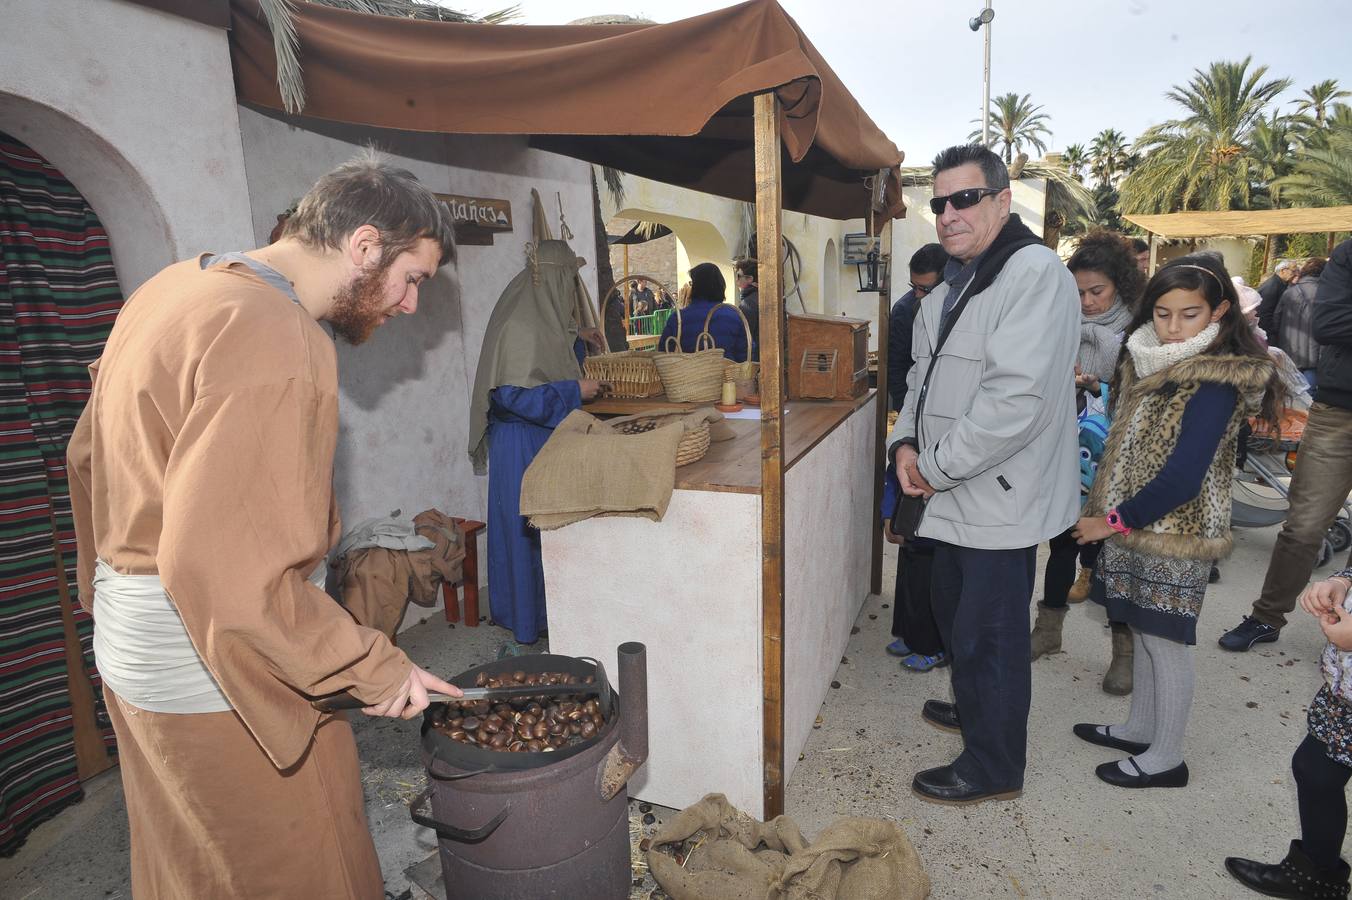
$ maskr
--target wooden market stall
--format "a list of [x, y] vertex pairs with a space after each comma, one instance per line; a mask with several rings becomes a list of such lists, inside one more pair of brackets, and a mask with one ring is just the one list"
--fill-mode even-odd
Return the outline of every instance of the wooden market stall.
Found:
[[[782, 812], [788, 760], [796, 759], [861, 602], [880, 585], [881, 543], [876, 524], [885, 394], [839, 403], [785, 404], [782, 272], [777, 263], [762, 264], [760, 274], [761, 405], [759, 422], [740, 422], [738, 438], [686, 471], [665, 520], [641, 533], [632, 520], [587, 521], [552, 534], [545, 545], [552, 651], [613, 661], [616, 639], [648, 641], [652, 757], [646, 782], [668, 802], [736, 784], [738, 805], [767, 819]], [[783, 209], [880, 224], [904, 213], [898, 175], [901, 153], [859, 106], [799, 28], [774, 0], [754, 0], [668, 25], [486, 26], [367, 16], [302, 3], [293, 16], [303, 62], [306, 116], [388, 128], [441, 133], [529, 135], [532, 146], [700, 191], [755, 202], [759, 260], [779, 260]], [[240, 101], [282, 110], [273, 42], [257, 0], [232, 0], [231, 49]], [[664, 559], [697, 544], [735, 554], [701, 568], [664, 570], [661, 578], [631, 559], [619, 566], [618, 547]], [[729, 717], [710, 732], [724, 741], [691, 740], [709, 724], [658, 716], [678, 704]], [[880, 321], [888, 320], [886, 283], [879, 295]], [[599, 619], [617, 626], [612, 635], [589, 626]], [[880, 383], [885, 377], [885, 341], [880, 340]], [[703, 669], [700, 690], [692, 692], [688, 680]], [[730, 765], [710, 768], [721, 753]], [[641, 774], [634, 792], [646, 794]]]

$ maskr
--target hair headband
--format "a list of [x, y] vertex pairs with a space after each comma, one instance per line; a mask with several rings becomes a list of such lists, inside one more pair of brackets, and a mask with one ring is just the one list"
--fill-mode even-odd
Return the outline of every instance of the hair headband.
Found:
[[1187, 268], [1202, 271], [1210, 275], [1221, 289], [1221, 293], [1223, 300], [1225, 297], [1225, 289], [1221, 279], [1216, 273], [1208, 268], [1199, 265], [1179, 263], [1170, 268]]

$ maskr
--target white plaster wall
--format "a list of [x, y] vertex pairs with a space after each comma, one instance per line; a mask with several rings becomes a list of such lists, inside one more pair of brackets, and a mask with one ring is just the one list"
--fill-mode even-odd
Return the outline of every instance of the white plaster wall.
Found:
[[127, 294], [166, 264], [206, 249], [236, 247], [248, 242], [250, 216], [226, 31], [118, 0], [6, 0], [0, 34], [0, 129], [28, 144], [64, 173], [89, 201], [108, 230], [120, 285]]
[[616, 647], [627, 640], [647, 645], [650, 759], [629, 782], [629, 796], [681, 809], [715, 790], [726, 794], [733, 805], [758, 816], [762, 808], [760, 495], [677, 490], [661, 523], [626, 517], [595, 518], [541, 535], [549, 614], [550, 645], [552, 652], [598, 658], [613, 673], [618, 665]]
[[[589, 261], [582, 274], [594, 296], [596, 270], [588, 164], [526, 147], [524, 139], [405, 133], [306, 120], [302, 129], [281, 116], [241, 107], [239, 113], [253, 214], [253, 243], [264, 243], [279, 213], [302, 195], [319, 175], [354, 156], [369, 141], [437, 192], [510, 199], [515, 231], [496, 235], [493, 246], [462, 246], [456, 266], [447, 266], [421, 291], [417, 315], [395, 318], [359, 348], [338, 343], [341, 428], [334, 479], [346, 525], [400, 508], [407, 517], [431, 506], [448, 513], [483, 520], [486, 508], [487, 478], [474, 476], [468, 458], [469, 399], [487, 321], [503, 289], [525, 264], [524, 244], [531, 239], [530, 188], [539, 189], [555, 236], [559, 232], [556, 193], [561, 194], [575, 252]], [[424, 610], [412, 609], [410, 619], [427, 615]]]
[[850, 631], [869, 592], [872, 536], [874, 526], [872, 465], [877, 404], [869, 401], [785, 474], [785, 657], [793, 662], [785, 665], [784, 781], [789, 781], [849, 640]]

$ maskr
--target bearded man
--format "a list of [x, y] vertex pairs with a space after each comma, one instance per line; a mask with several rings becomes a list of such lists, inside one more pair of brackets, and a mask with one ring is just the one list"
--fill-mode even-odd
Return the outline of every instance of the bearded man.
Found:
[[325, 556], [341, 532], [331, 484], [339, 408], [335, 349], [320, 320], [349, 343], [361, 343], [388, 318], [416, 311], [418, 288], [455, 254], [449, 212], [414, 176], [368, 155], [320, 178], [274, 244], [245, 253], [207, 254], [167, 267], [131, 295], [94, 367], [92, 395], [69, 444], [68, 461], [78, 541], [79, 598], [95, 619], [94, 647], [117, 740], [131, 831], [132, 891], [137, 899], [307, 896], [364, 899], [383, 897], [383, 883], [365, 815], [355, 743], [347, 720], [315, 711], [310, 699], [346, 690], [368, 704], [367, 715], [412, 717], [428, 705], [427, 691], [459, 692], [416, 666], [380, 633], [360, 626], [322, 590]]

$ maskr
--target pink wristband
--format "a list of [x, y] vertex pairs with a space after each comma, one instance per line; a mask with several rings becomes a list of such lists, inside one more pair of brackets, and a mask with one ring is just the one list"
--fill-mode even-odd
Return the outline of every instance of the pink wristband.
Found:
[[1116, 532], [1123, 535], [1129, 535], [1133, 530], [1124, 523], [1116, 508], [1114, 508], [1107, 513], [1105, 517], [1108, 525]]

